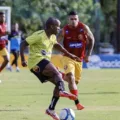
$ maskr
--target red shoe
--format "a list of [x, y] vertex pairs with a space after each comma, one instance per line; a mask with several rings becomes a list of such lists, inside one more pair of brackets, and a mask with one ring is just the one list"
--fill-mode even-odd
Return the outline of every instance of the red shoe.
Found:
[[64, 97], [68, 98], [72, 100], [76, 100], [77, 98], [78, 97], [74, 95], [65, 91], [60, 91], [59, 94], [60, 97]]
[[79, 103], [76, 105], [78, 111], [79, 110], [85, 109], [84, 108], [84, 106]]
[[56, 114], [54, 110], [47, 109], [46, 112], [46, 114], [50, 116], [55, 120], [60, 120], [59, 116]]

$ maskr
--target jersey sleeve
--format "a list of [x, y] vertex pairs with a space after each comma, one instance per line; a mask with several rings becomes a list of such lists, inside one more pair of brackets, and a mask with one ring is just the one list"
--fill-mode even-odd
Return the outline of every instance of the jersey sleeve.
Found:
[[36, 34], [38, 33], [33, 33], [32, 35], [26, 38], [27, 43], [30, 45], [31, 45], [35, 43], [40, 39], [39, 35]]

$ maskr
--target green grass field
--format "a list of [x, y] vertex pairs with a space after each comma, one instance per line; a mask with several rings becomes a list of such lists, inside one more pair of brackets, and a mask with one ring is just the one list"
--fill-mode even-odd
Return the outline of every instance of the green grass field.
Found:
[[[50, 83], [41, 84], [37, 78], [33, 75], [27, 69], [23, 69], [20, 73], [4, 71], [1, 73], [0, 78], [2, 81], [2, 83], [0, 83], [0, 120], [52, 120], [50, 117], [45, 114], [45, 110], [48, 106], [50, 102], [53, 88], [54, 86]], [[56, 108], [57, 113], [59, 113], [60, 109], [65, 108], [72, 108], [75, 112], [76, 116], [76, 120], [120, 120], [120, 70], [107, 70], [103, 69], [105, 70], [83, 70], [82, 79], [79, 85], [78, 84], [79, 92], [79, 97], [81, 101], [81, 102], [85, 107], [85, 109], [81, 111], [77, 111], [75, 105], [74, 107], [74, 102], [64, 98], [61, 98]], [[66, 86], [67, 91], [67, 87], [67, 83]]]

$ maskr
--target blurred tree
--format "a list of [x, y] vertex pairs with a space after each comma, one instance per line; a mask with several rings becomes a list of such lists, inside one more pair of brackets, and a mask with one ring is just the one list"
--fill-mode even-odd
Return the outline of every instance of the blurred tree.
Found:
[[29, 33], [30, 33], [33, 31], [39, 29], [37, 28], [42, 28], [46, 19], [51, 16], [55, 16], [59, 18], [61, 20], [62, 24], [62, 25], [66, 23], [67, 19], [66, 16], [69, 11], [73, 9], [76, 9], [74, 10], [78, 11], [78, 15], [80, 16], [80, 20], [91, 26], [92, 21], [92, 17], [93, 5], [92, 0], [84, 0], [84, 2], [81, 0], [73, 0], [75, 1], [69, 0], [58, 0], [60, 1], [52, 0], [4, 0], [4, 3], [1, 5], [7, 5], [12, 7], [12, 20], [13, 22], [16, 21], [20, 23], [22, 28], [23, 29]]
[[95, 13], [94, 21], [95, 19], [94, 23], [94, 27], [95, 29], [94, 34], [96, 42], [95, 43], [95, 49], [98, 54], [99, 50], [99, 47], [98, 46], [100, 42], [100, 12], [101, 8], [100, 5], [100, 1], [98, 0], [93, 0], [95, 6], [94, 15]]
[[[53, 16], [57, 17], [61, 20], [62, 24], [61, 26], [62, 26], [67, 23], [67, 15], [70, 10], [76, 10], [78, 13], [80, 20], [81, 21], [88, 25], [92, 30], [94, 34], [98, 36], [97, 38], [98, 42], [99, 40], [102, 42], [108, 41], [106, 42], [111, 42], [111, 36], [114, 36], [116, 27], [116, 8], [117, 0], [99, 0], [100, 2], [99, 4], [93, 4], [93, 0], [2, 0], [1, 5], [6, 6], [11, 6], [12, 8], [12, 22], [18, 21], [21, 25], [22, 30], [28, 34], [30, 34], [34, 31], [40, 28], [43, 28], [45, 21], [48, 17]], [[95, 10], [97, 10], [99, 9], [97, 19], [94, 13]], [[96, 28], [100, 34], [97, 35], [94, 26], [95, 23], [96, 25]], [[97, 26], [98, 24], [96, 21], [98, 22], [98, 16], [99, 18], [99, 26]], [[112, 43], [115, 44], [115, 43], [116, 42]], [[101, 9], [102, 7], [102, 11]]]
[[117, 52], [120, 53], [120, 0], [117, 0]]
[[101, 33], [102, 35], [103, 36], [101, 41], [104, 42], [109, 42], [116, 48], [117, 45], [116, 40], [116, 30], [117, 18], [116, 14], [117, 16], [117, 6], [116, 8], [117, 4], [117, 0], [100, 0], [102, 10], [104, 17], [104, 21], [101, 23], [103, 24]]

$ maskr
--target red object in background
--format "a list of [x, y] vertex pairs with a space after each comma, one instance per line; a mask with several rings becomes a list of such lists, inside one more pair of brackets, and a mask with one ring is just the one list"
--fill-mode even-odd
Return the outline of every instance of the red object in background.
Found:
[[6, 35], [6, 25], [7, 24], [3, 23], [1, 24], [0, 25], [0, 49], [6, 48], [5, 47], [6, 45], [8, 41], [7, 42]]

